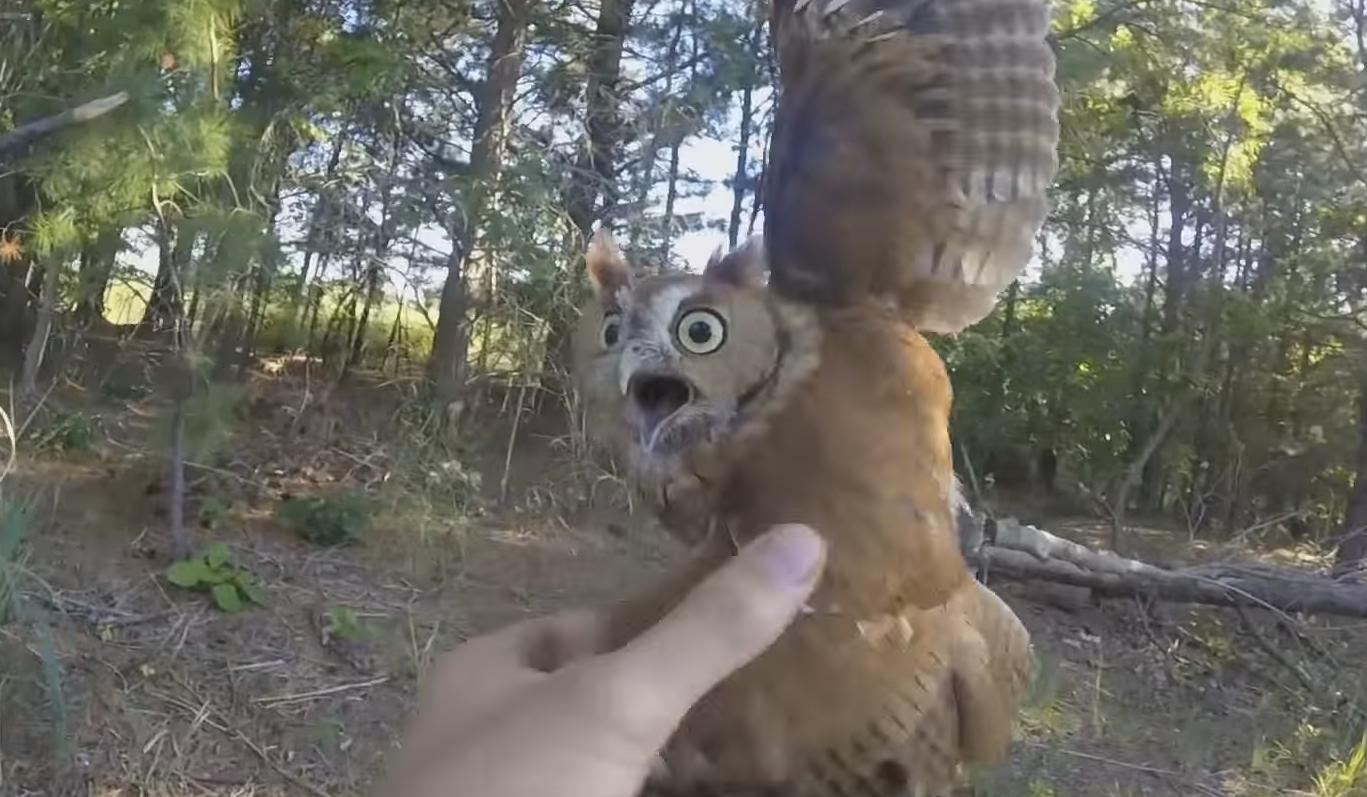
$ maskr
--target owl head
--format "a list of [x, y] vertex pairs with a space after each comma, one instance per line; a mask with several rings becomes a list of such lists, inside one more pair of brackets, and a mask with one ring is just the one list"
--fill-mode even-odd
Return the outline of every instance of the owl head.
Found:
[[758, 238], [725, 255], [715, 254], [701, 275], [677, 273], [637, 278], [607, 231], [601, 230], [592, 239], [585, 258], [594, 296], [583, 309], [573, 344], [576, 379], [586, 410], [589, 436], [627, 464], [634, 476], [660, 485], [688, 471], [693, 454], [734, 434], [761, 410], [780, 369], [784, 346], [783, 314], [764, 284], [764, 256]]

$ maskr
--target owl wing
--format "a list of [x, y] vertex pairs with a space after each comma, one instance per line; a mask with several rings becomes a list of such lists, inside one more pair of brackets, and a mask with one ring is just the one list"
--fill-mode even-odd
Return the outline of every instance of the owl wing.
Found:
[[954, 332], [985, 317], [1000, 290], [1011, 283], [1025, 267], [1048, 209], [1046, 190], [1057, 172], [1058, 92], [1053, 79], [1055, 58], [1046, 40], [1050, 16], [1043, 0], [775, 0], [772, 26], [780, 73], [780, 95], [765, 190], [765, 240], [770, 253], [771, 284], [781, 295], [815, 304], [846, 304], [865, 298], [891, 298], [922, 331]]

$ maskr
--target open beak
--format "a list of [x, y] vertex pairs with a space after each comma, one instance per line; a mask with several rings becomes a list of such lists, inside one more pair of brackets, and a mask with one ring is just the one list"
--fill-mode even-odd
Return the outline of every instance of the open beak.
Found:
[[676, 375], [663, 373], [637, 372], [629, 378], [626, 389], [627, 399], [637, 426], [638, 436], [643, 446], [648, 450], [653, 450], [661, 432], [668, 421], [693, 400], [696, 391], [688, 381]]

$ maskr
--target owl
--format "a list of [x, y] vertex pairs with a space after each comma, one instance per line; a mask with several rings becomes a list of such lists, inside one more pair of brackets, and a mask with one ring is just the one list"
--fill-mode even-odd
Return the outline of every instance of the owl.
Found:
[[982, 319], [1026, 265], [1048, 208], [1046, 192], [1057, 170], [1058, 97], [1043, 0], [775, 0], [771, 22], [781, 84], [765, 189], [763, 235], [711, 260], [702, 273], [637, 277], [606, 231], [596, 233], [585, 258], [594, 296], [584, 307], [574, 341], [574, 369], [590, 436], [622, 463], [667, 530], [694, 546], [694, 558], [648, 593], [628, 599], [612, 611], [608, 647], [620, 644], [662, 617], [692, 586], [751, 538], [778, 523], [799, 522], [816, 528], [828, 539], [828, 563], [808, 609], [766, 652], [717, 686], [687, 715], [663, 754], [671, 787], [684, 793], [830, 795], [939, 794], [952, 787], [964, 765], [1001, 759], [1033, 661], [1028, 635], [1014, 612], [968, 574], [955, 534], [948, 375], [924, 333], [953, 333]]

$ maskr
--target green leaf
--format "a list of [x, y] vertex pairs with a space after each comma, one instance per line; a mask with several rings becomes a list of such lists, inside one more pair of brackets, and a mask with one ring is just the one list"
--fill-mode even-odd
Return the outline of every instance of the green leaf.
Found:
[[240, 611], [242, 607], [242, 602], [236, 585], [224, 583], [213, 586], [212, 595], [218, 608], [227, 613], [234, 613]]
[[172, 584], [187, 588], [193, 587], [201, 583], [211, 583], [212, 574], [203, 560], [199, 558], [177, 561], [166, 570], [166, 577]]
[[215, 542], [208, 547], [205, 553], [204, 557], [209, 567], [213, 569], [218, 569], [222, 567], [231, 560], [231, 553], [228, 547], [223, 542]]
[[263, 589], [256, 585], [251, 583], [239, 583], [236, 588], [251, 602], [261, 606], [266, 606], [268, 602], [268, 598], [267, 594]]

